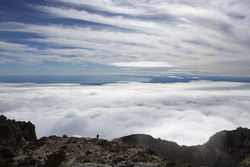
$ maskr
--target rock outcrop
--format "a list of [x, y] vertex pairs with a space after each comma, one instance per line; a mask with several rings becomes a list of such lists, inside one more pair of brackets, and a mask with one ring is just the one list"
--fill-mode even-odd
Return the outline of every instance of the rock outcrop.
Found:
[[6, 116], [0, 115], [0, 162], [1, 166], [8, 166], [9, 163], [12, 162], [12, 158], [18, 155], [23, 150], [26, 145], [31, 145], [35, 144], [37, 140], [35, 131], [35, 127], [31, 122], [25, 123], [27, 122], [17, 122], [14, 120], [7, 120]]
[[246, 128], [241, 128], [231, 131], [222, 131], [217, 133], [211, 137], [208, 142], [203, 145], [193, 146], [188, 147], [186, 146], [180, 146], [176, 143], [160, 139], [156, 139], [149, 135], [142, 134], [126, 136], [121, 138], [116, 139], [112, 140], [119, 143], [122, 145], [126, 145], [126, 144], [139, 146], [148, 149], [152, 149], [158, 155], [164, 156], [168, 161], [172, 161], [178, 164], [182, 164], [189, 163], [194, 167], [198, 167], [202, 166], [207, 167], [223, 167], [221, 166], [230, 167], [250, 167], [250, 130]]
[[[35, 132], [35, 128], [32, 123], [20, 122], [12, 120], [7, 120], [5, 116], [0, 116], [0, 167], [21, 167], [25, 166], [54, 167], [98, 167], [96, 166], [102, 167], [117, 166], [124, 167], [128, 166], [135, 167], [158, 167], [162, 166], [169, 167], [178, 167], [174, 163], [170, 163], [160, 156], [157, 156], [153, 151], [130, 145], [122, 146], [115, 142], [93, 138], [84, 138], [68, 137], [65, 135], [62, 137], [55, 136], [45, 137], [37, 140]], [[179, 167], [185, 167], [183, 165]]]
[[250, 167], [250, 130], [246, 128], [241, 128], [231, 131], [224, 131], [217, 133], [210, 138], [208, 142], [203, 145], [187, 147], [188, 146], [180, 146], [173, 142], [154, 138], [149, 135], [132, 135], [116, 139], [110, 141], [94, 138], [80, 138], [63, 136], [63, 137], [54, 136], [44, 137], [38, 140], [35, 131], [35, 126], [30, 122], [21, 122], [13, 120], [9, 120], [1, 114], [0, 119], [0, 167], [21, 167], [25, 166], [50, 167], [122, 167], [198, 167]]

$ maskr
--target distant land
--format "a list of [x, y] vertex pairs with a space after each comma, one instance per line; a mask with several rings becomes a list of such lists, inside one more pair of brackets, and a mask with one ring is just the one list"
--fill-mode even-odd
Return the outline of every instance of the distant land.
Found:
[[41, 84], [64, 83], [69, 83], [89, 85], [100, 85], [109, 83], [126, 82], [131, 82], [154, 83], [167, 83], [186, 82], [203, 80], [212, 81], [218, 81], [239, 82], [250, 83], [250, 77], [245, 77], [223, 76], [186, 76], [182, 75], [170, 76], [151, 76], [129, 75], [35, 75], [26, 75], [18, 76], [12, 75], [14, 76], [0, 76], [0, 82], [5, 83], [34, 83]]

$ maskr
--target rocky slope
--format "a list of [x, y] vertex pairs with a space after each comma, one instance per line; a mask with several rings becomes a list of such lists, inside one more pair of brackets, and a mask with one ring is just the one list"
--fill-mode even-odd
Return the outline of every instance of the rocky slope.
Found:
[[109, 167], [114, 166], [127, 167], [158, 167], [162, 166], [169, 167], [241, 167], [250, 167], [250, 130], [242, 127], [232, 131], [224, 131], [217, 133], [210, 138], [208, 142], [203, 145], [187, 147], [188, 146], [180, 146], [173, 142], [154, 138], [149, 135], [132, 135], [116, 139], [112, 141], [90, 138], [80, 138], [63, 136], [63, 137], [54, 136], [46, 137], [37, 140], [35, 130], [35, 126], [30, 122], [21, 122], [13, 120], [9, 120], [1, 114], [0, 119], [0, 167], [19, 167], [28, 166], [51, 167]]
[[122, 145], [126, 145], [126, 144], [138, 146], [149, 149], [152, 149], [158, 155], [164, 156], [167, 160], [176, 162], [177, 164], [181, 164], [188, 163], [195, 167], [201, 167], [199, 166], [208, 167], [250, 167], [250, 130], [246, 128], [237, 128], [236, 130], [230, 131], [222, 131], [210, 137], [209, 141], [203, 145], [187, 147], [188, 146], [180, 146], [176, 143], [160, 139], [156, 139], [149, 135], [140, 134], [136, 135], [132, 135], [112, 140], [119, 143]]
[[[127, 166], [132, 167], [140, 167], [144, 166], [151, 167], [157, 167], [161, 166], [172, 167], [177, 167], [174, 163], [170, 163], [160, 156], [157, 156], [153, 151], [130, 145], [120, 146], [118, 143], [105, 140], [86, 138], [78, 138], [65, 136], [61, 137], [54, 136], [46, 137], [37, 140], [35, 132], [35, 128], [32, 123], [20, 122], [13, 120], [8, 120], [5, 116], [1, 115], [0, 118], [0, 166], [3, 167], [27, 166], [52, 167], [98, 167], [96, 166], [102, 167], [119, 166], [123, 167]], [[181, 165], [179, 167], [183, 167], [186, 165]]]

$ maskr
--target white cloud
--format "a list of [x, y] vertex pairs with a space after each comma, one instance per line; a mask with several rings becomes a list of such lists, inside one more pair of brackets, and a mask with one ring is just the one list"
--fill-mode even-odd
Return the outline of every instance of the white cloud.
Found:
[[122, 67], [127, 67], [142, 68], [155, 68], [170, 67], [174, 67], [174, 66], [166, 62], [114, 62], [116, 63], [111, 63], [110, 65]]
[[113, 13], [126, 14], [140, 14], [145, 13], [145, 10], [143, 8], [139, 8], [137, 4], [138, 9], [134, 6], [130, 6], [126, 5], [126, 1], [124, 4], [124, 1], [113, 1], [107, 0], [97, 1], [87, 0], [83, 1], [79, 0], [70, 0], [72, 1], [64, 0], [60, 0], [60, 1], [73, 4], [80, 5], [87, 5], [97, 10], [104, 11], [108, 11]]
[[37, 9], [48, 12], [57, 16], [58, 17], [66, 18], [75, 19], [93, 22], [103, 24], [115, 26], [119, 26], [123, 28], [128, 28], [140, 30], [143, 32], [145, 28], [148, 32], [149, 31], [161, 30], [162, 25], [153, 22], [145, 21], [138, 19], [128, 19], [125, 17], [121, 16], [117, 16], [109, 17], [97, 14], [90, 13], [84, 10], [79, 11], [74, 9], [69, 9], [53, 7], [43, 6], [38, 6]]
[[[14, 44], [21, 51], [19, 57], [24, 56], [26, 61], [31, 62], [51, 61], [72, 62], [89, 62], [105, 64], [120, 62], [167, 62], [183, 69], [194, 71], [206, 70], [213, 74], [218, 71], [222, 74], [232, 75], [245, 74], [249, 69], [249, 40], [250, 36], [249, 29], [250, 22], [249, 11], [250, 4], [245, 1], [230, 0], [222, 3], [215, 0], [207, 1], [189, 1], [183, 0], [173, 1], [155, 0], [143, 1], [139, 0], [117, 1], [110, 0], [100, 1], [60, 0], [61, 4], [54, 0], [53, 5], [47, 2], [47, 6], [37, 5], [29, 5], [34, 10], [40, 10], [48, 20], [52, 18], [60, 22], [61, 18], [66, 19], [67, 23], [62, 21], [60, 24], [46, 24], [24, 23], [8, 22], [2, 22], [0, 25], [0, 31], [9, 31], [30, 33], [37, 34], [34, 38], [22, 39], [23, 42], [38, 44], [42, 44], [42, 49], [38, 49], [22, 44], [15, 44], [9, 41], [8, 47], [1, 48], [10, 48], [9, 52], [13, 52]], [[69, 55], [71, 52], [76, 57], [66, 58], [62, 56]], [[9, 58], [8, 53], [4, 54], [0, 54]], [[18, 56], [16, 52], [14, 56]]]
[[24, 45], [16, 43], [10, 43], [2, 41], [0, 41], [0, 50], [15, 52], [26, 51], [37, 51], [37, 49], [35, 48], [29, 47], [28, 45]]
[[37, 133], [39, 137], [52, 134], [61, 135], [66, 134], [71, 135], [95, 137], [97, 133], [103, 138], [111, 139], [118, 137], [135, 133], [145, 133], [168, 140], [172, 140], [182, 144], [192, 145], [206, 142], [211, 135], [221, 130], [228, 129], [233, 129], [239, 126], [246, 127], [250, 127], [249, 119], [250, 115], [249, 109], [250, 91], [250, 84], [227, 82], [201, 82], [164, 84], [138, 83], [122, 83], [110, 84], [99, 86], [83, 86], [75, 84], [53, 84], [47, 85], [31, 84], [0, 84], [0, 113], [5, 115], [12, 119], [31, 121], [36, 125]]
[[[30, 32], [35, 33], [40, 36], [44, 36], [44, 39], [28, 39], [29, 42], [37, 42], [46, 44], [50, 47], [48, 49], [40, 50], [31, 54], [30, 51], [11, 53], [11, 55], [19, 57], [25, 57], [25, 60], [29, 62], [54, 61], [79, 63], [88, 61], [91, 62], [104, 64], [108, 64], [116, 62], [129, 62], [140, 61], [144, 62], [153, 61], [157, 61], [168, 62], [182, 68], [197, 70], [204, 69], [212, 71], [219, 71], [227, 73], [239, 73], [239, 68], [242, 69], [243, 65], [232, 68], [232, 66], [228, 64], [235, 62], [239, 62], [239, 64], [248, 62], [248, 51], [242, 45], [228, 43], [219, 34], [218, 37], [223, 39], [222, 46], [220, 41], [216, 41], [211, 37], [201, 37], [205, 39], [191, 36], [192, 34], [196, 34], [196, 32], [190, 32], [190, 36], [186, 36], [183, 32], [166, 27], [166, 31], [163, 32], [171, 31], [172, 33], [165, 36], [159, 36], [155, 35], [120, 32], [116, 32], [104, 30], [94, 30], [85, 27], [56, 25], [40, 26], [30, 24], [12, 23], [4, 23], [2, 30], [7, 31]], [[228, 51], [223, 49], [220, 51], [213, 47], [217, 46], [223, 48], [224, 46], [231, 48]], [[67, 58], [61, 57], [67, 53], [71, 53], [76, 57]], [[192, 31], [196, 31], [196, 27], [185, 27]], [[181, 36], [186, 37], [184, 41], [178, 40]], [[62, 49], [59, 47], [70, 47], [73, 49]], [[206, 40], [205, 44], [199, 44], [199, 41], [203, 41]], [[169, 41], [177, 44], [173, 46]], [[244, 68], [241, 72], [247, 71]], [[8, 55], [8, 53], [3, 53], [3, 55]], [[240, 55], [235, 56], [236, 52]], [[212, 33], [208, 35], [214, 35]], [[187, 40], [191, 42], [185, 42]]]
[[0, 59], [0, 64], [11, 63], [9, 62], [14, 62], [14, 60], [8, 58], [2, 57]]

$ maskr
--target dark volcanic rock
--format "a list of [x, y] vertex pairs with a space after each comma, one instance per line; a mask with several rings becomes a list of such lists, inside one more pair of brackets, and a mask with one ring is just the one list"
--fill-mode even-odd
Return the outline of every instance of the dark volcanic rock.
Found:
[[23, 149], [28, 143], [35, 143], [37, 140], [35, 131], [35, 127], [31, 122], [25, 123], [27, 122], [17, 122], [14, 120], [7, 120], [6, 116], [0, 115], [0, 164], [7, 164], [12, 161], [12, 158], [17, 155], [18, 155], [19, 151]]
[[51, 166], [55, 167], [59, 167], [61, 164], [66, 158], [66, 153], [62, 150], [58, 150], [60, 151], [57, 151], [51, 154], [47, 155], [47, 160], [45, 161], [45, 165], [43, 166], [47, 167], [51, 167]]
[[154, 152], [135, 146], [121, 146], [117, 143], [104, 140], [87, 138], [63, 137], [52, 136], [48, 137], [44, 137], [38, 140], [36, 137], [34, 125], [29, 122], [20, 122], [12, 120], [7, 120], [5, 116], [0, 116], [0, 156], [0, 166], [7, 167], [35, 166], [44, 167], [85, 167], [98, 166], [102, 167], [115, 166], [125, 167], [129, 166], [134, 167], [140, 167], [144, 166], [153, 167], [163, 166], [168, 167], [176, 167], [175, 163], [170, 163], [163, 158], [154, 154]]
[[37, 140], [37, 139], [35, 131], [35, 127], [31, 122], [25, 123], [27, 122], [23, 122], [12, 120], [7, 120], [6, 116], [0, 115], [0, 129], [1, 137], [0, 135], [1, 142], [5, 142], [7, 138], [8, 139], [13, 139], [13, 144], [17, 144], [20, 145], [20, 143], [22, 140], [23, 138], [25, 141], [36, 142]]
[[232, 167], [230, 166], [235, 167], [242, 166], [242, 163], [246, 157], [250, 155], [250, 130], [246, 128], [242, 128], [240, 127], [235, 130], [231, 131], [222, 131], [210, 137], [209, 141], [203, 145], [203, 149], [206, 156], [207, 161], [210, 161], [212, 166], [217, 167], [224, 165], [225, 166]]
[[237, 128], [236, 130], [230, 131], [222, 131], [210, 137], [209, 141], [203, 145], [186, 147], [188, 146], [180, 146], [176, 143], [164, 140], [158, 139], [154, 139], [152, 136], [143, 134], [126, 136], [121, 138], [116, 139], [112, 140], [123, 145], [126, 144], [134, 145], [149, 149], [151, 149], [158, 155], [164, 156], [167, 160], [175, 162], [179, 164], [190, 164], [195, 167], [203, 166], [214, 167], [223, 167], [221, 166], [230, 167], [235, 167], [246, 166], [250, 164], [250, 130], [246, 128]]
[[[42, 167], [98, 167], [96, 166], [105, 167], [113, 166], [120, 167], [156, 167], [160, 166], [169, 167], [198, 167], [250, 167], [250, 130], [245, 128], [239, 128], [233, 131], [223, 131], [216, 134], [211, 137], [208, 142], [203, 145], [190, 147], [184, 146], [180, 146], [176, 143], [159, 139], [155, 139], [148, 135], [133, 135], [124, 137], [110, 141], [93, 138], [83, 138], [67, 137], [65, 134], [64, 137], [51, 136], [42, 138], [37, 141], [35, 130], [35, 126], [30, 122], [21, 122], [13, 120], [7, 120], [6, 116], [0, 115], [0, 166], [7, 167], [37, 166]], [[178, 165], [169, 162], [176, 162]]]

